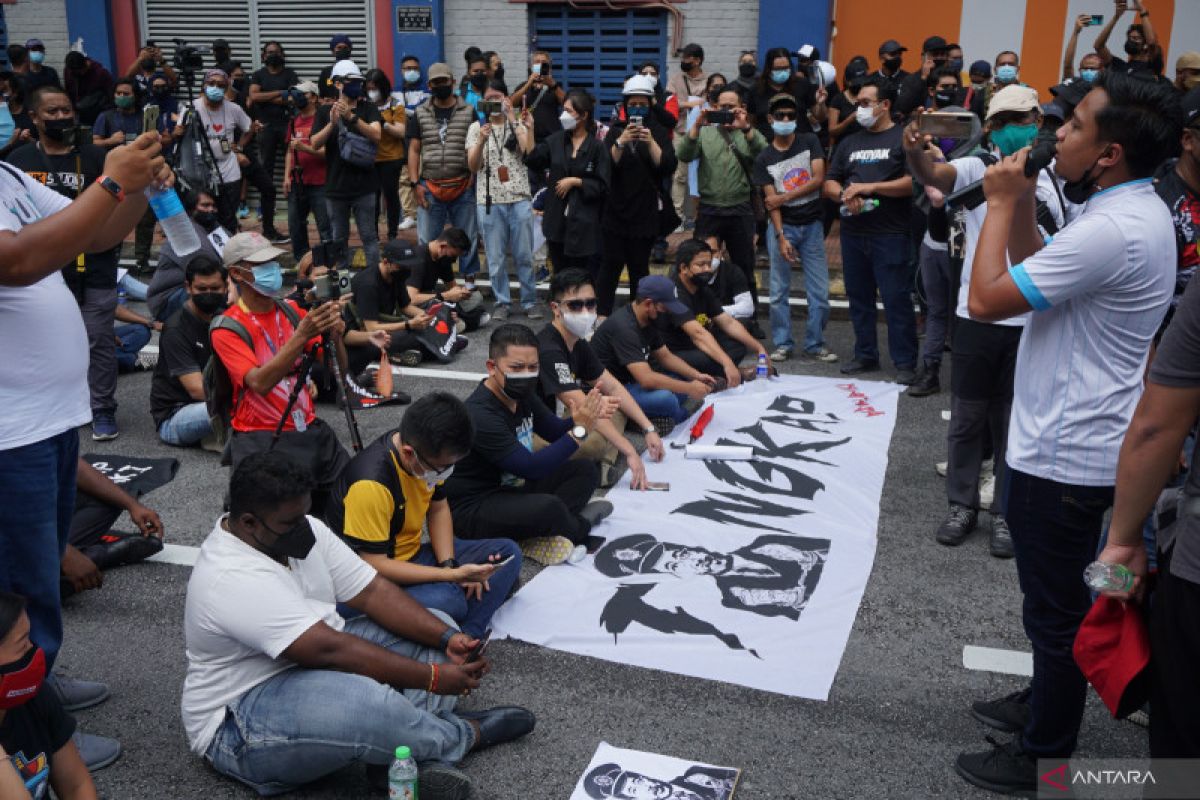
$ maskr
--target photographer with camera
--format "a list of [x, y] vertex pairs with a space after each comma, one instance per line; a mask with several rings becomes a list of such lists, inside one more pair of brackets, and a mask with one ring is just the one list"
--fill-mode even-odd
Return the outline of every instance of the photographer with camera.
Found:
[[[195, 99], [187, 112], [196, 114], [204, 128], [209, 149], [220, 175], [220, 185], [218, 191], [218, 221], [228, 231], [238, 231], [237, 213], [243, 170], [251, 161], [242, 151], [253, 135], [251, 120], [243, 109], [225, 97], [230, 85], [229, 75], [223, 69], [210, 68], [203, 75], [203, 96]], [[237, 131], [241, 132], [240, 138], [234, 138]]]
[[317, 85], [307, 80], [291, 89], [293, 113], [288, 123], [288, 140], [284, 168], [283, 190], [287, 198], [288, 224], [293, 255], [297, 262], [310, 250], [307, 227], [307, 222], [310, 212], [315, 219], [320, 241], [325, 244], [333, 240], [325, 193], [327, 175], [325, 154], [327, 149], [312, 146], [312, 133], [317, 115], [319, 92]]
[[161, 49], [152, 41], [147, 41], [139, 52], [135, 61], [131, 63], [123, 75], [134, 80], [143, 94], [149, 91], [153, 78], [156, 73], [164, 74], [172, 87], [178, 86], [178, 75], [172, 67], [166, 60]]
[[[300, 78], [294, 70], [285, 66], [285, 54], [282, 45], [276, 41], [267, 41], [262, 48], [263, 67], [254, 72], [250, 78], [248, 101], [253, 116], [262, 126], [257, 135], [257, 140], [261, 162], [268, 176], [274, 176], [277, 155], [288, 146], [288, 115], [295, 106], [296, 96], [288, 90], [300, 83]], [[274, 197], [269, 204], [263, 199], [263, 221], [274, 220]]]

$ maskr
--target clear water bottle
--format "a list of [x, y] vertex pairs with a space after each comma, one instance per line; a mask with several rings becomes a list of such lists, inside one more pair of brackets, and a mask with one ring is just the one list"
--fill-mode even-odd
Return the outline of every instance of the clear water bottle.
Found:
[[1129, 569], [1120, 564], [1110, 564], [1097, 560], [1088, 565], [1084, 572], [1084, 582], [1096, 593], [1109, 591], [1120, 592], [1126, 592], [1132, 589], [1135, 577]]
[[[881, 202], [876, 198], [868, 198], [863, 201], [861, 209], [858, 214], [866, 213], [877, 209]], [[856, 216], [856, 212], [851, 211], [846, 204], [842, 204], [839, 208], [839, 212], [842, 217]]]
[[157, 189], [152, 186], [145, 188], [145, 195], [151, 207], [176, 255], [182, 256], [200, 250], [200, 242], [193, 225], [184, 210], [181, 200], [173, 188]]
[[756, 377], [759, 379], [767, 379], [770, 371], [768, 357], [765, 353], [760, 353], [758, 357], [756, 372]]
[[406, 746], [398, 746], [395, 752], [395, 757], [390, 766], [388, 776], [389, 799], [394, 800], [418, 800], [418, 768], [411, 754], [410, 748]]

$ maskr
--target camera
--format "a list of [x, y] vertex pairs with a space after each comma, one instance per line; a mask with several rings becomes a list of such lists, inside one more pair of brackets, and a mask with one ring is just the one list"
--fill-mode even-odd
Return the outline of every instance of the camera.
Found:
[[723, 110], [709, 110], [706, 115], [706, 120], [709, 125], [730, 125], [734, 123], [735, 119], [735, 115], [733, 111]]
[[503, 109], [503, 105], [502, 101], [494, 100], [480, 100], [476, 102], [476, 110], [481, 114], [488, 116], [502, 113]]
[[176, 46], [173, 58], [173, 65], [176, 70], [182, 73], [193, 73], [204, 68], [203, 54], [211, 54], [211, 47], [203, 45], [189, 45], [185, 39], [176, 38], [172, 40]]
[[85, 125], [78, 125], [68, 129], [62, 143], [74, 149], [82, 149], [86, 145], [92, 145], [92, 127]]
[[314, 268], [325, 267], [328, 271], [324, 274], [313, 278], [314, 295], [316, 300], [321, 303], [340, 298], [344, 294], [349, 294], [351, 290], [350, 274], [340, 272], [337, 267], [340, 254], [344, 252], [344, 246], [334, 242], [317, 244], [312, 249], [312, 264]]

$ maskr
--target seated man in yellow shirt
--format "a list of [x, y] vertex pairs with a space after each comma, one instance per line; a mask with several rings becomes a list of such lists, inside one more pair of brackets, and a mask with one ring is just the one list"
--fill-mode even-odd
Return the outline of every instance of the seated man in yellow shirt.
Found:
[[[430, 609], [440, 609], [451, 616], [464, 632], [475, 638], [483, 636], [496, 609], [506, 600], [520, 572], [521, 553], [515, 542], [507, 539], [458, 540], [454, 537], [451, 513], [440, 484], [453, 472], [454, 464], [469, 452], [474, 429], [464, 403], [449, 393], [434, 392], [418, 400], [405, 413], [399, 429], [385, 434], [354, 457], [338, 479], [326, 509], [326, 522], [345, 542], [382, 575], [403, 587], [412, 597]], [[428, 522], [429, 543], [421, 544], [422, 527]]]

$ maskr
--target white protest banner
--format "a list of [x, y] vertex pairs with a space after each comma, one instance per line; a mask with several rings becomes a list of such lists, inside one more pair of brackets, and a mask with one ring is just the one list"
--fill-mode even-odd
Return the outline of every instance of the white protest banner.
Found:
[[606, 800], [610, 798], [631, 798], [650, 797], [674, 800], [732, 800], [740, 775], [739, 769], [689, 761], [657, 754], [614, 747], [602, 741], [569, 800]]
[[[649, 479], [671, 483], [669, 493], [630, 491], [627, 477], [608, 495], [616, 510], [592, 532], [606, 540], [594, 555], [577, 564], [546, 568], [493, 617], [494, 634], [589, 656], [814, 699], [827, 699], [872, 566], [881, 495], [899, 388], [897, 384], [788, 376], [756, 382], [711, 397], [716, 412], [700, 443], [756, 448], [752, 461], [708, 461], [684, 459], [682, 451], [670, 448], [663, 463], [646, 462]], [[671, 442], [687, 443], [689, 423], [675, 430]]]

